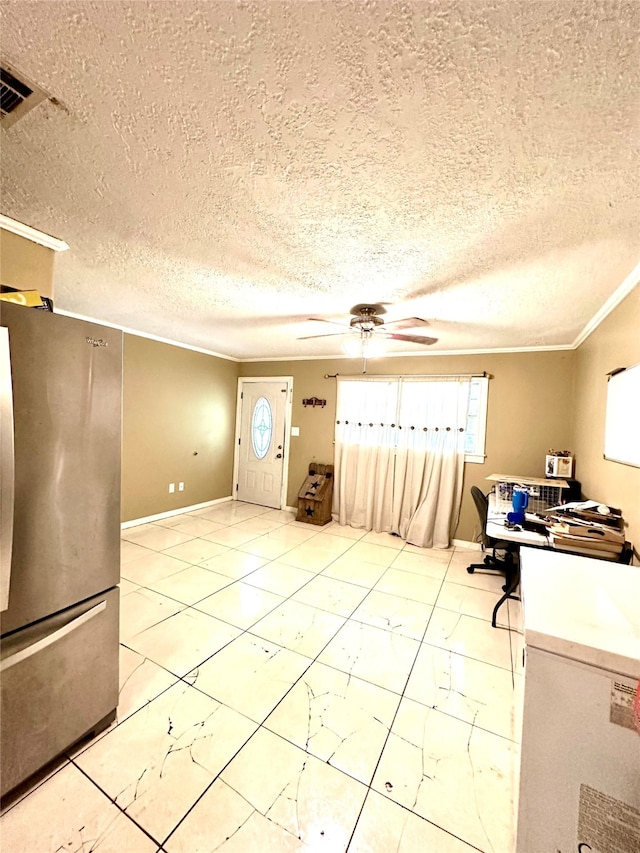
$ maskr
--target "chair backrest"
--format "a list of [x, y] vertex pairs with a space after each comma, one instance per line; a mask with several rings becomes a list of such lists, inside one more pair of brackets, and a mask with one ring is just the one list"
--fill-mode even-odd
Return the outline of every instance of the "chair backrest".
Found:
[[480, 537], [482, 544], [487, 545], [489, 540], [486, 534], [486, 525], [488, 513], [488, 499], [481, 490], [481, 489], [476, 486], [472, 486], [471, 491], [472, 497], [477, 510], [481, 526]]

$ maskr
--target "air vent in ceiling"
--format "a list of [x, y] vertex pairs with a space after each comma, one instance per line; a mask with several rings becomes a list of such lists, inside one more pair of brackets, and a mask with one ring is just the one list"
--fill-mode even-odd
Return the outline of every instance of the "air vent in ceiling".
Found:
[[14, 66], [2, 60], [0, 68], [0, 120], [3, 127], [9, 127], [42, 101], [48, 97], [45, 92], [16, 70]]

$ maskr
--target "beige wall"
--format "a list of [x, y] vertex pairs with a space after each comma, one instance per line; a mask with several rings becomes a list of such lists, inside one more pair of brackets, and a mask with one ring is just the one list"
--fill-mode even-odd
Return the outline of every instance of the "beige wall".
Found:
[[[465, 468], [464, 493], [459, 524], [455, 535], [458, 539], [473, 540], [478, 532], [477, 516], [469, 492], [471, 485], [477, 485], [487, 492], [491, 484], [485, 478], [492, 473], [544, 476], [544, 458], [549, 448], [571, 448], [573, 370], [575, 353], [571, 351], [556, 352], [374, 359], [368, 363], [368, 374], [475, 373], [485, 371], [490, 374], [486, 453], [485, 464], [466, 463]], [[351, 360], [244, 362], [240, 371], [242, 376], [292, 375], [294, 379], [293, 416], [292, 425], [300, 427], [300, 437], [291, 437], [289, 478], [287, 502], [291, 507], [297, 504], [297, 492], [303, 480], [310, 461], [333, 462], [333, 432], [335, 416], [336, 380], [323, 378], [325, 373], [351, 374], [360, 372], [362, 362]], [[327, 399], [327, 408], [303, 408], [302, 399], [313, 396]]]
[[[576, 364], [574, 406], [574, 435], [572, 442], [576, 457], [576, 476], [582, 482], [583, 490], [589, 497], [621, 508], [627, 524], [627, 538], [634, 543], [637, 552], [640, 548], [640, 469], [603, 459], [607, 377], [608, 372], [620, 367], [628, 367], [640, 362], [640, 285], [636, 287], [626, 298], [599, 326], [576, 351]], [[629, 416], [637, 422], [640, 401], [629, 400]]]
[[[300, 427], [300, 437], [291, 437], [287, 504], [294, 507], [310, 461], [333, 462], [336, 381], [323, 379], [325, 373], [360, 373], [361, 361], [345, 359], [238, 363], [132, 335], [125, 335], [122, 519], [130, 520], [231, 495], [233, 462], [237, 376], [293, 375], [294, 379], [293, 425]], [[640, 362], [640, 286], [636, 288], [576, 351], [377, 359], [369, 362], [368, 374], [465, 373], [486, 371], [491, 374], [485, 463], [465, 465], [464, 495], [456, 538], [472, 540], [479, 530], [469, 492], [471, 484], [488, 490], [487, 475], [494, 472], [542, 476], [545, 452], [550, 448], [574, 450], [576, 474], [585, 495], [622, 508], [628, 527], [628, 539], [640, 544], [640, 469], [604, 460], [603, 453], [607, 372]], [[0, 228], [0, 281], [21, 289], [38, 289], [42, 295], [53, 297], [54, 251]], [[303, 408], [302, 399], [313, 395], [327, 400], [327, 408]], [[185, 481], [185, 492], [168, 493], [168, 483]]]
[[[137, 336], [126, 334], [124, 348], [123, 448], [122, 461], [122, 520], [127, 521], [231, 495], [238, 363]], [[169, 482], [176, 482], [176, 493], [168, 494]], [[178, 481], [185, 482], [185, 491], [177, 492]]]
[[53, 298], [53, 273], [55, 253], [50, 249], [6, 230], [0, 228], [0, 283], [21, 290], [38, 290], [40, 295]]
[[[324, 378], [325, 373], [360, 374], [361, 361], [344, 359], [236, 363], [131, 335], [125, 335], [123, 471], [123, 520], [130, 520], [231, 495], [237, 376], [294, 376], [293, 425], [300, 428], [300, 437], [291, 437], [287, 504], [294, 507], [310, 461], [333, 462], [336, 381]], [[623, 508], [631, 541], [640, 542], [640, 470], [602, 459], [607, 371], [640, 361], [640, 291], [638, 287], [576, 351], [376, 359], [369, 362], [367, 374], [490, 373], [486, 463], [465, 465], [464, 494], [456, 539], [474, 540], [479, 528], [469, 491], [472, 484], [488, 491], [490, 473], [543, 476], [545, 454], [551, 448], [572, 450], [576, 458], [576, 475], [586, 495]], [[303, 408], [302, 399], [313, 396], [327, 399], [326, 408]], [[186, 482], [185, 493], [168, 494], [168, 482]]]

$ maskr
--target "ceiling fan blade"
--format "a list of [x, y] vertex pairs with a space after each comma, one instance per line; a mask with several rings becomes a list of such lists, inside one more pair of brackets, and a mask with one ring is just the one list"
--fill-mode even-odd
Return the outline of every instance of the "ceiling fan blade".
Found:
[[438, 338], [416, 335], [408, 335], [382, 332], [378, 332], [375, 334], [379, 334], [387, 338], [426, 345], [431, 345], [437, 342]]
[[421, 318], [415, 317], [389, 321], [385, 321], [385, 327], [394, 327], [394, 329], [415, 328], [429, 325], [429, 322]]
[[354, 334], [350, 331], [346, 331], [339, 333], [329, 333], [321, 335], [317, 335], [298, 337], [297, 340], [303, 340], [319, 338], [338, 336], [346, 336]]
[[323, 318], [314, 317], [310, 317], [307, 321], [314, 321], [332, 324], [333, 325], [339, 326], [346, 329], [351, 328], [346, 324], [335, 321], [330, 320]]

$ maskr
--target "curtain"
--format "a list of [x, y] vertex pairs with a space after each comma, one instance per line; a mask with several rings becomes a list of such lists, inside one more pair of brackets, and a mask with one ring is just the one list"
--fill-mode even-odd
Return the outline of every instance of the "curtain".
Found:
[[408, 542], [424, 547], [447, 548], [457, 524], [461, 499], [464, 459], [464, 435], [469, 397], [470, 379], [463, 377], [430, 378], [426, 377], [349, 379], [338, 377], [337, 413], [335, 439], [335, 464], [334, 509], [340, 523], [374, 531], [396, 533]]
[[338, 377], [337, 400], [337, 417], [335, 437], [334, 507], [337, 511], [339, 523], [369, 530], [386, 531], [391, 530], [392, 508], [391, 504], [395, 439], [394, 423], [396, 419], [398, 400], [398, 385], [396, 381], [383, 380], [351, 381]]

